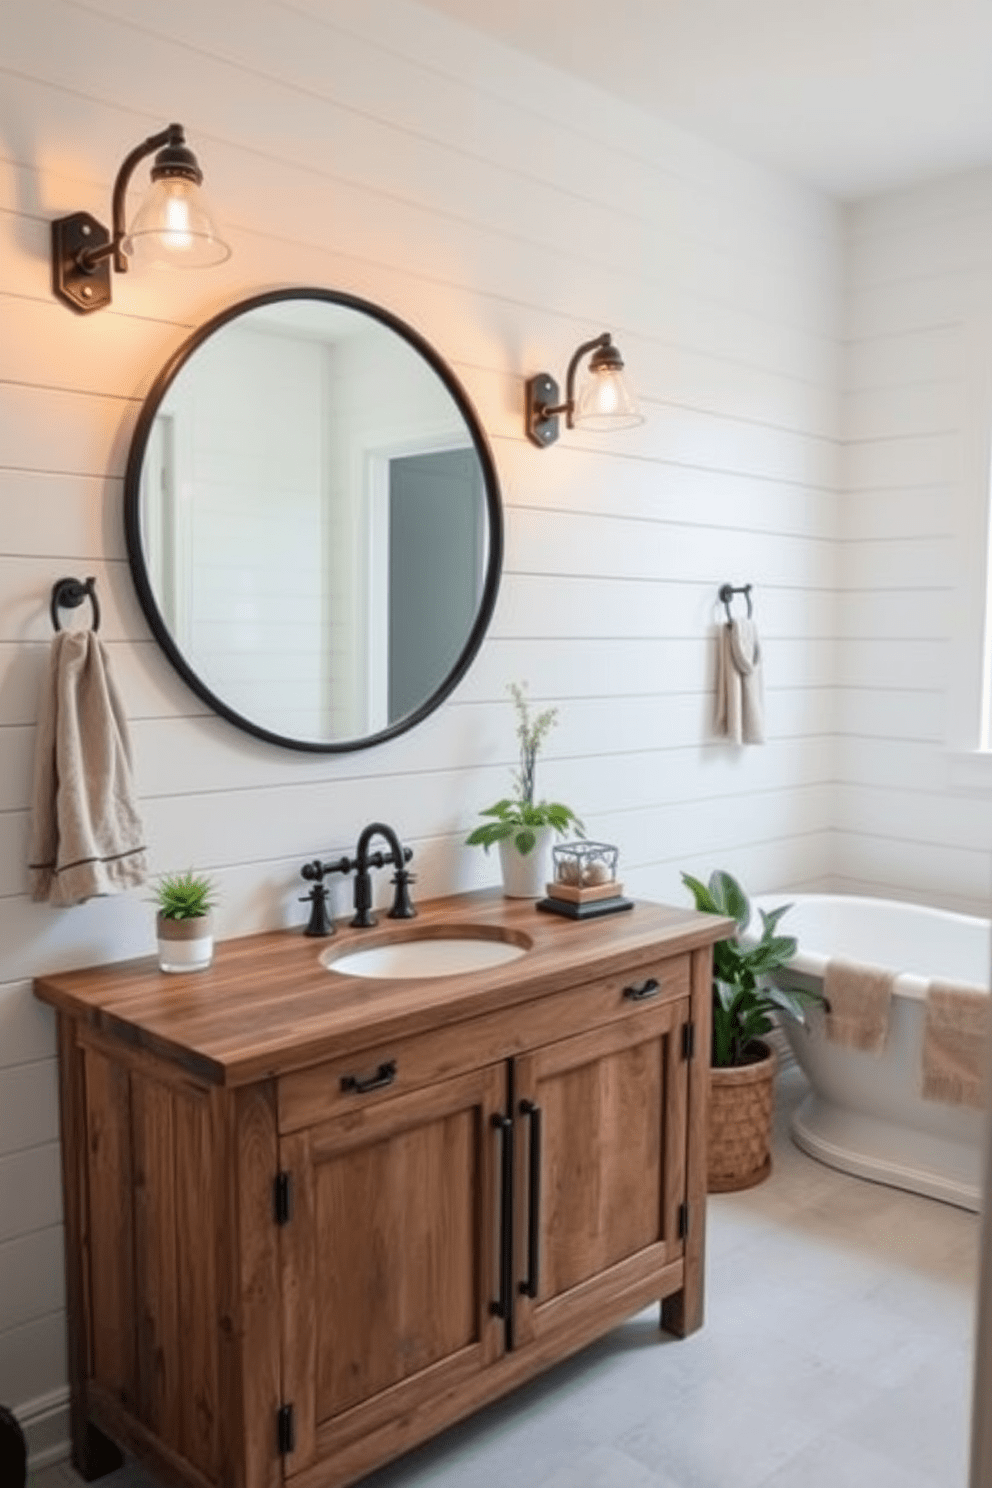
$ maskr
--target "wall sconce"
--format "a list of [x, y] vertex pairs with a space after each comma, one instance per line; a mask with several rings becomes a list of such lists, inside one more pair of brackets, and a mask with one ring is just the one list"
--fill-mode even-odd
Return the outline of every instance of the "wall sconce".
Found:
[[[182, 125], [174, 124], [147, 139], [128, 154], [118, 172], [113, 189], [111, 233], [87, 212], [78, 212], [52, 222], [53, 292], [78, 312], [88, 313], [111, 304], [111, 260], [117, 273], [128, 272], [129, 260], [164, 263], [175, 266], [204, 267], [224, 262], [232, 251], [220, 237], [200, 193], [203, 176], [195, 156], [186, 144]], [[157, 152], [151, 171], [152, 184], [126, 234], [124, 220], [127, 190], [134, 168], [143, 158]]]
[[[564, 413], [567, 428], [579, 425], [598, 432], [635, 426], [644, 420], [623, 378], [623, 360], [609, 333], [580, 344], [567, 367], [565, 402], [559, 403], [560, 390], [556, 381], [547, 373], [540, 373], [528, 379], [526, 386], [526, 430], [528, 438], [539, 447], [546, 447], [556, 441], [559, 435], [559, 416]], [[589, 377], [577, 399], [575, 395], [576, 372], [582, 357], [590, 352]]]

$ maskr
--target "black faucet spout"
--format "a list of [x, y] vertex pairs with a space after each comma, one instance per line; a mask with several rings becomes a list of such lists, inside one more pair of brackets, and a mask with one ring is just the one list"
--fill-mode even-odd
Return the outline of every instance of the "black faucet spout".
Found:
[[[358, 840], [355, 859], [356, 874], [354, 896], [355, 915], [350, 923], [353, 927], [368, 928], [378, 923], [372, 912], [372, 897], [370, 865], [381, 866], [392, 862], [396, 870], [392, 881], [396, 888], [393, 905], [387, 916], [393, 918], [413, 918], [416, 914], [409, 897], [409, 884], [413, 878], [405, 865], [412, 857], [412, 849], [402, 847], [395, 831], [386, 823], [374, 822], [364, 828]], [[369, 845], [376, 836], [382, 836], [389, 846], [390, 852], [369, 854]]]

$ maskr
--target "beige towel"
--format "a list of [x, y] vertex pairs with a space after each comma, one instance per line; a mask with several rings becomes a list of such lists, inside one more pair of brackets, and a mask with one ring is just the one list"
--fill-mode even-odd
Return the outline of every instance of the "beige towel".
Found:
[[752, 619], [735, 619], [719, 628], [718, 639], [715, 729], [718, 735], [727, 737], [739, 744], [756, 744], [765, 742], [763, 683], [761, 649], [756, 627]]
[[824, 995], [828, 1004], [824, 1022], [827, 1040], [848, 1047], [875, 1053], [883, 1050], [888, 1034], [890, 1001], [895, 974], [884, 968], [835, 958], [828, 961], [824, 976]]
[[933, 981], [927, 991], [923, 1051], [923, 1097], [927, 1099], [982, 1109], [986, 1105], [989, 1055], [990, 994], [982, 989], [952, 983]]
[[102, 643], [92, 631], [60, 631], [53, 640], [47, 681], [42, 693], [36, 736], [32, 819], [28, 864], [33, 898], [60, 906], [76, 904], [94, 896], [118, 893], [144, 882], [148, 875], [143, 830], [136, 802], [127, 724]]

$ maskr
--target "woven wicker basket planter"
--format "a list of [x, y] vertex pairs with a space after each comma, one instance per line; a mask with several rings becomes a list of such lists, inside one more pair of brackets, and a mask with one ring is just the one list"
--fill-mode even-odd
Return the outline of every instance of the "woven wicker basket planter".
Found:
[[708, 1123], [707, 1190], [712, 1193], [738, 1191], [752, 1187], [766, 1179], [771, 1171], [770, 1143], [776, 1061], [774, 1052], [762, 1043], [764, 1057], [751, 1064], [730, 1068], [712, 1067], [711, 1076]]

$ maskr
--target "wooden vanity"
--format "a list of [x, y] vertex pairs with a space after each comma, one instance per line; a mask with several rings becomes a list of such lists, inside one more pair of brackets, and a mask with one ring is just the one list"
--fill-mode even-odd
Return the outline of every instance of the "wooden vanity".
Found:
[[[38, 978], [35, 995], [57, 1008], [74, 1462], [90, 1478], [113, 1462], [113, 1441], [144, 1460], [169, 1483], [230, 1488], [333, 1488], [353, 1481], [587, 1343], [654, 1299], [664, 1327], [684, 1335], [702, 1324], [711, 949], [730, 921], [642, 902], [629, 912], [577, 924], [487, 891], [421, 905], [418, 918], [316, 941], [286, 930], [222, 943], [208, 972], [165, 976], [152, 958]], [[528, 951], [509, 965], [431, 980], [367, 980], [324, 969], [320, 952], [454, 933], [513, 940]]]

